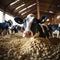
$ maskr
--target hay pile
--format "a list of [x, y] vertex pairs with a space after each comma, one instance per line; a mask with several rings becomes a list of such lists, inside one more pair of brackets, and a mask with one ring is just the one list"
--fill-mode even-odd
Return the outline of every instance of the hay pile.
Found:
[[[1, 38], [0, 41], [0, 60], [54, 60], [52, 59], [56, 60], [60, 58], [60, 46], [59, 48], [60, 44], [56, 44], [56, 45], [51, 43], [48, 39], [40, 38], [32, 38], [34, 37], [30, 38], [22, 38], [19, 34], [16, 34], [12, 35], [8, 35], [8, 38], [7, 36], [1, 37], [0, 38]], [[11, 37], [12, 37], [12, 38], [11, 39]]]

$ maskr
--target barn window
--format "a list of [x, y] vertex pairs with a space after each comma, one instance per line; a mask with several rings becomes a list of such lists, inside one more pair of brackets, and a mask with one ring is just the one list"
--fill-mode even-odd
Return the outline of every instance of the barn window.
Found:
[[4, 12], [0, 11], [0, 23], [3, 22], [3, 13]]
[[58, 14], [57, 19], [60, 19], [60, 15], [59, 16]]

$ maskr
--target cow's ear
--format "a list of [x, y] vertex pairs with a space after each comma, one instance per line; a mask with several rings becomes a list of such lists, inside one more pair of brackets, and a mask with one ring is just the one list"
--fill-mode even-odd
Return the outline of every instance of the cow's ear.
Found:
[[39, 20], [41, 24], [44, 23], [45, 23], [48, 18], [48, 16], [42, 16]]
[[14, 20], [16, 22], [19, 24], [22, 24], [23, 23], [23, 19], [19, 17], [15, 17]]

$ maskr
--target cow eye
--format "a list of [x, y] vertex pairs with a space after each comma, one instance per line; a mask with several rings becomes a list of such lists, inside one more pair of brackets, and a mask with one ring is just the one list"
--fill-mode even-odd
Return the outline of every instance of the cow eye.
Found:
[[33, 15], [30, 16], [33, 17]]
[[29, 18], [26, 19], [29, 20]]

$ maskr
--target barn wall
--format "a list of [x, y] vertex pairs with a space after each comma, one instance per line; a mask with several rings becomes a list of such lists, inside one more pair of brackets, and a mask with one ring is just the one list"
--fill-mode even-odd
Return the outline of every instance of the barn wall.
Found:
[[55, 14], [53, 19], [53, 23], [57, 24], [60, 23], [60, 17], [58, 20], [57, 17], [58, 16], [60, 15], [60, 12], [59, 12]]
[[3, 9], [0, 8], [0, 12], [1, 10], [2, 12], [7, 14], [13, 17], [15, 16], [13, 15], [12, 14], [8, 12], [3, 10]]

